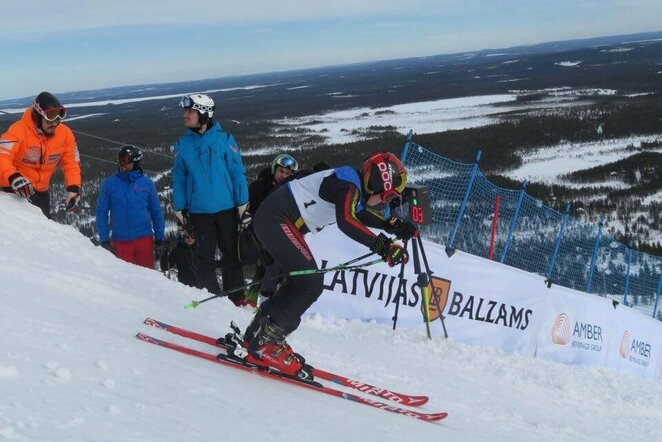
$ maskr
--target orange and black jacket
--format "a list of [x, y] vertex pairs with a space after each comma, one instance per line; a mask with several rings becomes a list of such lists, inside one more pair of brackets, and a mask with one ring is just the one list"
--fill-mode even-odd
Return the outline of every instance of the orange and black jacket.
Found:
[[46, 136], [37, 130], [36, 123], [33, 119], [31, 109], [27, 109], [20, 120], [13, 124], [0, 138], [0, 187], [10, 187], [9, 177], [18, 172], [29, 180], [37, 191], [44, 192], [48, 191], [51, 177], [59, 163], [64, 175], [65, 187], [76, 186], [81, 187], [81, 174], [79, 153], [73, 133], [68, 127], [62, 124], [58, 125], [53, 136]]

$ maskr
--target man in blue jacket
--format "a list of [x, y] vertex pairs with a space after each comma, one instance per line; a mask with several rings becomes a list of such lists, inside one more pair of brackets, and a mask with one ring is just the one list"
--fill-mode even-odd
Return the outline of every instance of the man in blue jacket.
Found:
[[[116, 174], [107, 178], [102, 182], [98, 196], [96, 212], [96, 221], [100, 244], [105, 248], [115, 253], [117, 257], [126, 261], [149, 268], [154, 268], [154, 255], [158, 255], [163, 248], [164, 230], [164, 219], [154, 182], [144, 175], [140, 166], [143, 155], [139, 149], [131, 145], [123, 145], [118, 152], [118, 170]], [[110, 240], [110, 231], [112, 231], [112, 246]], [[110, 213], [110, 226], [108, 221]]]
[[[246, 210], [248, 199], [248, 190], [240, 151], [232, 135], [223, 131], [219, 123], [212, 120], [215, 107], [212, 98], [203, 94], [193, 94], [182, 97], [179, 106], [183, 108], [183, 121], [187, 131], [175, 144], [175, 157], [172, 174], [173, 184], [173, 200], [175, 213], [180, 223], [185, 227], [189, 222], [193, 225], [197, 243], [198, 269], [196, 286], [217, 295], [221, 292], [216, 275], [215, 253], [217, 246], [222, 255], [221, 268], [224, 291], [239, 287], [244, 284], [242, 267], [238, 259], [237, 246], [238, 225]], [[237, 305], [245, 305], [244, 291], [238, 291], [228, 296]]]

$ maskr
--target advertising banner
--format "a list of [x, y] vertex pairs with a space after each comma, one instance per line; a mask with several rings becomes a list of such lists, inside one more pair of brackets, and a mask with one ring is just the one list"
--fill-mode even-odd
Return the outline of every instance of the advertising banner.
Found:
[[605, 366], [609, 344], [610, 330], [612, 323], [615, 304], [606, 299], [557, 286], [552, 286], [545, 298], [546, 302], [542, 310], [536, 355], [539, 357], [569, 364], [584, 366]]
[[613, 371], [620, 373], [629, 373], [643, 378], [656, 379], [659, 375], [662, 362], [662, 333], [659, 321], [641, 314], [626, 306], [619, 304], [613, 314], [614, 320], [612, 326], [607, 361], [607, 367]]
[[[442, 319], [449, 336], [458, 341], [476, 345], [489, 346], [530, 355], [534, 354], [537, 342], [537, 320], [547, 292], [541, 277], [458, 251], [449, 259], [442, 246], [424, 241], [425, 254], [433, 275], [429, 285], [431, 294], [429, 310], [432, 336], [443, 336]], [[398, 278], [400, 267], [390, 268], [384, 263], [352, 271], [336, 271], [325, 274], [323, 294], [308, 312], [330, 317], [362, 319], [392, 325], [397, 303], [398, 307], [397, 327], [425, 331], [422, 291], [411, 258], [402, 279]], [[320, 233], [306, 237], [320, 268], [329, 268], [367, 253], [366, 248], [340, 233], [335, 226], [328, 226]]]

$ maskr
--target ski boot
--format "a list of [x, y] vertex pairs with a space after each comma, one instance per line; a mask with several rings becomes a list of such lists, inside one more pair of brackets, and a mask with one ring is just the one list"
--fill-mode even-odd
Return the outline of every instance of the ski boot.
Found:
[[306, 381], [313, 381], [313, 376], [312, 367], [301, 363], [291, 348], [285, 341], [287, 334], [285, 330], [274, 323], [270, 321], [268, 317], [262, 317], [259, 322], [259, 328], [254, 336], [250, 341], [247, 349], [248, 353], [243, 360], [255, 365], [269, 369], [291, 377]]
[[[253, 319], [249, 325], [246, 329], [246, 331], [243, 335], [243, 347], [248, 348], [251, 341], [253, 339], [256, 337], [261, 325], [263, 319], [267, 318], [263, 313], [261, 309], [258, 309]], [[305, 358], [298, 353], [294, 353], [292, 349], [287, 342], [282, 342], [286, 347], [287, 351], [292, 352], [302, 366], [306, 364]], [[231, 322], [231, 327], [236, 328], [235, 324]], [[242, 335], [236, 332], [239, 330], [235, 330], [235, 334], [239, 334], [240, 337]], [[228, 335], [226, 335], [227, 340]]]

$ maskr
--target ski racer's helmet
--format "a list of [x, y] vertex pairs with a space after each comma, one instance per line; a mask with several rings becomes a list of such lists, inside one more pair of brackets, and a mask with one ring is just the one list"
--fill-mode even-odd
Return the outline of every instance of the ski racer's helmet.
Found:
[[184, 96], [180, 101], [179, 106], [185, 109], [193, 109], [198, 111], [203, 118], [206, 114], [207, 119], [212, 118], [215, 109], [215, 105], [213, 99], [207, 95], [203, 94], [193, 94]]
[[298, 162], [291, 156], [287, 154], [279, 154], [274, 160], [271, 167], [271, 172], [272, 176], [274, 175], [278, 166], [288, 169], [295, 173], [298, 169]]
[[120, 164], [125, 164], [134, 163], [134, 170], [138, 170], [141, 166], [141, 162], [143, 158], [143, 154], [141, 150], [136, 147], [132, 145], [124, 145], [120, 147], [117, 155], [118, 169]]
[[389, 152], [375, 152], [368, 157], [364, 162], [361, 175], [364, 192], [368, 195], [380, 194], [383, 203], [387, 203], [399, 196], [406, 186], [407, 176], [405, 169], [401, 161], [393, 154]]
[[34, 121], [40, 126], [42, 118], [52, 123], [53, 122], [59, 119], [61, 122], [66, 116], [66, 109], [54, 95], [48, 92], [41, 92], [34, 100], [31, 107]]

